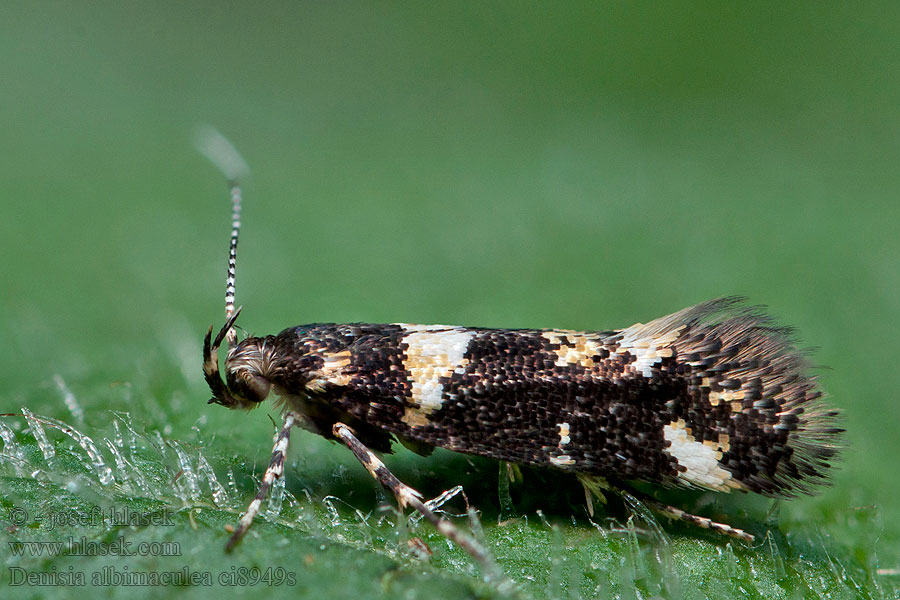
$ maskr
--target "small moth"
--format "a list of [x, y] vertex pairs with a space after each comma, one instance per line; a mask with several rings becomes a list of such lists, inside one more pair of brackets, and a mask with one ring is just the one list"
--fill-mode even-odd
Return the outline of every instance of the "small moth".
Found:
[[[488, 555], [478, 542], [430, 510], [419, 493], [398, 480], [372, 451], [389, 453], [395, 440], [426, 455], [434, 446], [523, 465], [561, 470], [580, 478], [588, 501], [602, 489], [626, 489], [629, 481], [729, 492], [742, 490], [780, 498], [810, 492], [825, 481], [839, 448], [838, 412], [829, 408], [804, 356], [795, 347], [790, 329], [778, 327], [757, 308], [747, 308], [736, 297], [712, 300], [645, 323], [606, 331], [578, 331], [558, 329], [498, 329], [399, 323], [314, 324], [291, 327], [275, 335], [237, 339], [234, 324], [241, 310], [234, 305], [235, 263], [240, 224], [241, 188], [233, 178], [230, 184], [233, 212], [226, 290], [226, 322], [213, 339], [211, 326], [204, 340], [203, 369], [215, 403], [232, 409], [253, 409], [273, 394], [284, 418], [258, 493], [241, 519], [226, 547], [232, 549], [249, 527], [275, 478], [282, 477], [291, 428], [297, 426], [346, 445], [373, 477], [393, 493], [401, 507], [411, 506], [484, 566]], [[630, 491], [658, 513], [748, 541], [755, 539], [751, 533], [665, 505], [633, 490]], [[219, 372], [218, 350], [224, 339], [228, 343], [224, 382]], [[223, 138], [216, 139], [219, 147], [236, 154]], [[222, 152], [208, 151], [220, 165]]]

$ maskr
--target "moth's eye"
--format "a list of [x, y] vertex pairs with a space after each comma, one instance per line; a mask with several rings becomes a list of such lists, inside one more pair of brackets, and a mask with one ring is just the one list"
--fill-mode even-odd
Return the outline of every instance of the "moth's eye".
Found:
[[247, 392], [245, 398], [249, 401], [257, 403], [264, 401], [270, 392], [272, 385], [269, 380], [261, 376], [248, 374], [243, 378]]
[[231, 394], [247, 404], [241, 408], [250, 408], [265, 400], [270, 392], [272, 384], [265, 378], [261, 376], [244, 371], [236, 373], [228, 372], [228, 387]]
[[272, 383], [267, 379], [258, 375], [252, 375], [247, 378], [247, 389], [252, 390], [254, 397], [246, 399], [256, 402], [261, 402], [267, 398], [272, 388]]

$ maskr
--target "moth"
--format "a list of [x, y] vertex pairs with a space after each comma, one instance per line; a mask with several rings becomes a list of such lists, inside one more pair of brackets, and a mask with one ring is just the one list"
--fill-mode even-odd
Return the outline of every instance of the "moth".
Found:
[[[214, 403], [232, 409], [253, 409], [272, 395], [284, 418], [259, 490], [226, 546], [230, 551], [247, 531], [274, 480], [282, 476], [291, 428], [298, 427], [346, 445], [373, 477], [393, 493], [401, 507], [410, 506], [484, 565], [488, 554], [477, 541], [434, 513], [423, 501], [423, 496], [397, 479], [374, 453], [388, 453], [397, 441], [423, 454], [436, 447], [517, 464], [561, 470], [581, 479], [588, 498], [602, 489], [622, 489], [634, 481], [723, 492], [742, 491], [782, 498], [811, 492], [825, 481], [839, 448], [838, 412], [829, 407], [803, 353], [797, 350], [791, 330], [778, 326], [758, 308], [746, 307], [738, 297], [712, 300], [648, 322], [606, 331], [577, 331], [562, 329], [503, 329], [398, 323], [309, 324], [288, 328], [277, 334], [237, 340], [234, 295], [236, 250], [240, 225], [241, 187], [230, 182], [233, 213], [226, 290], [226, 322], [213, 339], [211, 325], [204, 340], [203, 369]], [[748, 541], [755, 539], [751, 533], [672, 507], [633, 491], [644, 503], [664, 515]], [[224, 382], [219, 371], [218, 349], [227, 340]]]

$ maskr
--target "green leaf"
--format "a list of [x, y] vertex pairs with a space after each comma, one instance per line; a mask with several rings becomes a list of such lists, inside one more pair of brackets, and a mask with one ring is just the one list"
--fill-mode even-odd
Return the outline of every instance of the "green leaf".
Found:
[[[476, 532], [493, 556], [504, 578], [486, 581], [469, 556], [412, 515], [400, 515], [388, 497], [344, 448], [295, 429], [283, 486], [277, 486], [245, 539], [232, 554], [225, 554], [226, 527], [234, 524], [256, 491], [258, 479], [267, 464], [273, 424], [261, 410], [248, 414], [206, 407], [198, 418], [181, 406], [180, 397], [197, 395], [185, 389], [129, 385], [110, 389], [130, 399], [135, 412], [93, 411], [59, 379], [60, 397], [76, 408], [67, 422], [23, 408], [27, 417], [3, 417], [3, 509], [6, 513], [4, 582], [14, 594], [40, 589], [45, 598], [64, 597], [76, 584], [109, 585], [108, 594], [120, 597], [152, 597], [174, 585], [200, 597], [210, 597], [224, 588], [251, 593], [315, 597], [550, 598], [607, 597], [876, 597], [879, 589], [852, 557], [830, 550], [827, 538], [802, 526], [770, 531], [756, 524], [764, 540], [752, 547], [679, 524], [658, 523], [645, 511], [633, 512], [611, 500], [592, 520], [586, 516], [581, 490], [572, 478], [526, 469], [523, 482], [512, 486], [511, 497], [518, 516], [500, 521], [496, 463], [440, 451], [427, 459], [403, 450], [385, 460], [402, 480], [433, 496], [460, 483], [465, 489], [440, 508], [461, 528], [471, 528], [465, 501], [481, 511]], [[711, 496], [689, 494], [665, 499], [693, 503], [716, 518], [723, 518], [721, 504], [703, 505]], [[423, 558], [410, 550], [410, 539], [419, 538], [433, 554]], [[724, 506], [733, 511], [742, 504], [740, 497]], [[154, 424], [156, 408], [169, 417]], [[163, 363], [155, 366], [161, 374], [172, 366]], [[18, 584], [24, 582], [49, 584], [44, 588]], [[74, 425], [83, 410], [86, 422]]]

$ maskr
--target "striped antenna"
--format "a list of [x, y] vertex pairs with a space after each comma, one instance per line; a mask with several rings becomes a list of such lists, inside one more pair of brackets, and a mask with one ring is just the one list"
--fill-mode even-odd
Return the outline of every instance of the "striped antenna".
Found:
[[[232, 228], [229, 249], [229, 256], [226, 283], [225, 306], [225, 313], [226, 321], [230, 319], [234, 313], [235, 307], [235, 290], [236, 256], [240, 226], [241, 202], [241, 188], [237, 181], [230, 181], [230, 187], [232, 206]], [[237, 341], [236, 333], [233, 327], [228, 330], [226, 337], [229, 348], [233, 348]]]
[[[224, 174], [228, 182], [232, 204], [232, 227], [230, 240], [228, 265], [226, 281], [225, 310], [226, 321], [230, 321], [235, 312], [235, 291], [236, 257], [240, 226], [242, 191], [238, 180], [248, 172], [247, 164], [231, 143], [214, 127], [205, 125], [197, 128], [194, 133], [194, 143], [198, 150]], [[233, 327], [230, 327], [225, 335], [230, 349], [237, 344], [237, 335]]]

